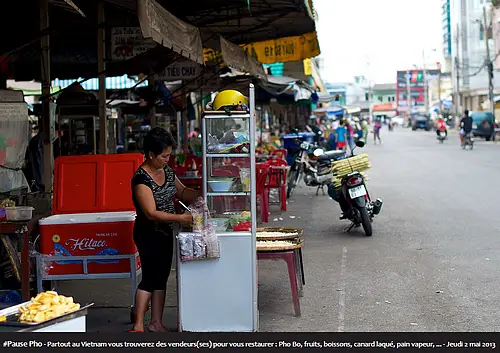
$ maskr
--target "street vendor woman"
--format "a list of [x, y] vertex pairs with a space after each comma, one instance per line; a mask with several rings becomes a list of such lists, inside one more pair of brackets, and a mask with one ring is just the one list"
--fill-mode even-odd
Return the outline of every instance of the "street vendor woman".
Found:
[[174, 233], [180, 223], [192, 223], [192, 217], [190, 213], [176, 214], [174, 204], [174, 196], [189, 203], [201, 196], [199, 192], [185, 187], [175, 175], [168, 162], [173, 149], [176, 143], [171, 133], [163, 128], [155, 128], [144, 137], [144, 151], [146, 160], [138, 169], [132, 179], [132, 195], [137, 214], [133, 232], [134, 241], [138, 250], [142, 266], [142, 280], [138, 286], [135, 299], [135, 319], [133, 328], [130, 332], [144, 332], [144, 316], [151, 301], [151, 320], [147, 330], [155, 332], [165, 332], [169, 330], [163, 325], [163, 313], [166, 296], [166, 286], [172, 264], [174, 241]]

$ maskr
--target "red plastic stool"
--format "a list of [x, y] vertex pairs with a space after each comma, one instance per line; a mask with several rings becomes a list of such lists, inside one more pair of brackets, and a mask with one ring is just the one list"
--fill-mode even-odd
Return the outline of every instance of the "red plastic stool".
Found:
[[298, 279], [297, 266], [296, 252], [293, 250], [287, 250], [283, 251], [257, 251], [257, 260], [284, 260], [287, 264], [290, 282], [291, 287], [294, 310], [297, 317], [301, 316]]

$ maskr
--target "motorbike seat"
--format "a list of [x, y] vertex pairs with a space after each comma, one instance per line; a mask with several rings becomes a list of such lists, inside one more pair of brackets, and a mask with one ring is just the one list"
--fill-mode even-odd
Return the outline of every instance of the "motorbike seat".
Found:
[[332, 151], [327, 151], [323, 153], [320, 157], [320, 160], [333, 160], [341, 158], [339, 157], [344, 157], [346, 154], [346, 152], [341, 150], [330, 150]]

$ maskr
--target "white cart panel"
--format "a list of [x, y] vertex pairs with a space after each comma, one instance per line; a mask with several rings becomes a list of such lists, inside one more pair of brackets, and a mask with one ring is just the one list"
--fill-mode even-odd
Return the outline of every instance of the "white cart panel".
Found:
[[252, 252], [254, 239], [251, 233], [218, 234], [221, 254], [219, 260], [208, 260], [194, 261], [178, 264], [180, 330], [194, 332], [253, 332], [257, 324], [253, 321], [258, 317], [255, 312], [256, 304], [254, 300], [256, 254]]

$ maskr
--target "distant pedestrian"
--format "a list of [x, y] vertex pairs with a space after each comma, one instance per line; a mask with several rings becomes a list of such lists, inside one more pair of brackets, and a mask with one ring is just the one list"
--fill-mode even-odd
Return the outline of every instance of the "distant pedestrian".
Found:
[[353, 123], [352, 123], [349, 118], [346, 123], [347, 136], [347, 140], [348, 144], [350, 150], [352, 150], [354, 145], [354, 135], [355, 133]]
[[336, 131], [331, 131], [328, 138], [327, 145], [327, 151], [336, 150], [337, 145], [336, 144]]
[[374, 128], [374, 142], [375, 146], [377, 143], [377, 139], [378, 139], [380, 144], [382, 144], [382, 142], [380, 136], [380, 132], [382, 128], [382, 125], [380, 119], [378, 119], [375, 121]]
[[346, 151], [347, 141], [347, 130], [345, 126], [345, 122], [341, 120], [339, 127], [337, 127], [336, 132], [336, 147], [339, 151], [340, 150]]
[[362, 137], [365, 142], [366, 144], [368, 140], [369, 130], [368, 124], [366, 120], [363, 120], [362, 123], [362, 130], [363, 134]]

